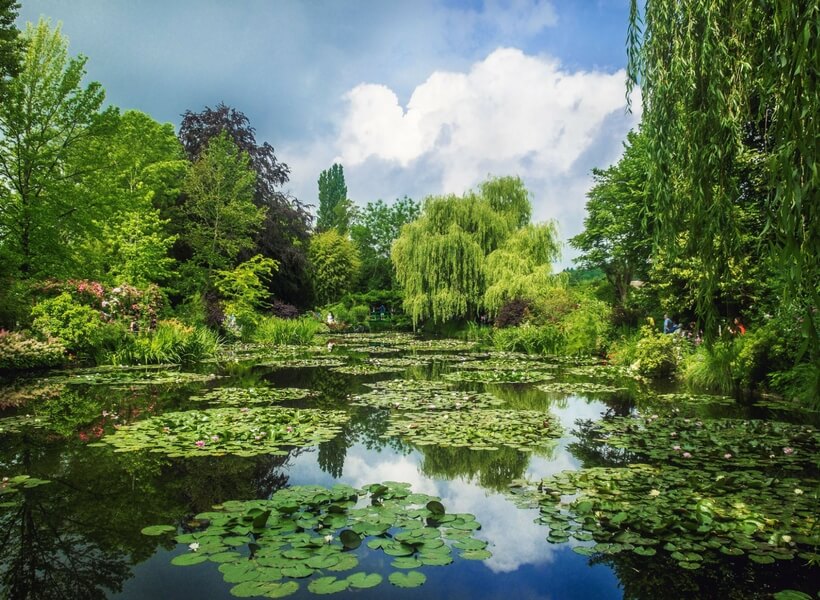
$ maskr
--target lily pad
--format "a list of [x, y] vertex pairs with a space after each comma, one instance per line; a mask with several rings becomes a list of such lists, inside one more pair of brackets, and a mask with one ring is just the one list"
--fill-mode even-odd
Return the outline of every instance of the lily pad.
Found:
[[391, 584], [401, 588], [413, 588], [421, 586], [425, 583], [427, 578], [423, 573], [416, 571], [411, 571], [406, 573], [398, 572], [392, 573], [388, 578]]

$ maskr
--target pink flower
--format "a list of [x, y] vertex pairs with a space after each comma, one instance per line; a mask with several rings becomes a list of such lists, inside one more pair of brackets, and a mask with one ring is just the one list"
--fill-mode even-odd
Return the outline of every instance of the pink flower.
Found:
[[692, 457], [692, 455], [688, 452], [684, 452], [682, 455], [683, 458], [687, 458], [687, 459]]
[[199, 448], [203, 448], [206, 444], [206, 442], [202, 440], [197, 440], [195, 443], [195, 445]]
[[730, 459], [732, 458], [732, 454], [730, 453], [725, 453], [724, 456], [725, 459]]
[[290, 433], [293, 432], [293, 427], [289, 426], [287, 427], [286, 428], [286, 432]]
[[783, 449], [783, 453], [787, 455], [790, 455], [794, 453], [794, 449], [790, 447], [784, 447]]

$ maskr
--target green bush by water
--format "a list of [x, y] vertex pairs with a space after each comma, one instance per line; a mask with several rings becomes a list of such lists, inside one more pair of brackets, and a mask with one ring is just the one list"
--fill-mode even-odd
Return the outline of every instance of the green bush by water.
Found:
[[194, 327], [185, 325], [176, 319], [159, 322], [156, 330], [141, 332], [126, 339], [121, 346], [109, 354], [108, 361], [117, 364], [152, 364], [193, 362], [214, 356], [218, 351], [220, 344], [218, 336], [209, 329], [199, 326]]
[[37, 369], [61, 366], [65, 362], [65, 346], [57, 340], [53, 339], [42, 341], [32, 338], [18, 332], [9, 332], [0, 330], [0, 371], [7, 370]]

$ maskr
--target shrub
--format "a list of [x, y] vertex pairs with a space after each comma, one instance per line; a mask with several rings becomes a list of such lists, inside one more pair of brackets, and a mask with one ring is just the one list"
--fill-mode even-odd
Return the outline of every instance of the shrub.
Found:
[[591, 298], [585, 298], [579, 303], [577, 308], [564, 317], [563, 324], [566, 337], [566, 344], [565, 353], [572, 355], [602, 355], [609, 342], [609, 337], [611, 330], [611, 309], [605, 302]]
[[358, 305], [351, 308], [349, 313], [351, 318], [354, 323], [360, 324], [364, 323], [368, 318], [370, 314], [370, 310], [368, 306], [364, 305]]
[[666, 377], [673, 375], [681, 364], [687, 351], [688, 342], [679, 335], [658, 333], [648, 326], [643, 326], [641, 330], [641, 338], [637, 343], [635, 349], [636, 362], [632, 366], [642, 375], [655, 378]]
[[314, 319], [307, 317], [296, 319], [282, 319], [275, 317], [267, 317], [260, 320], [254, 333], [253, 340], [260, 343], [279, 345], [285, 344], [298, 345], [311, 345], [314, 335], [323, 330], [323, 324]]
[[273, 302], [270, 308], [272, 315], [282, 319], [297, 319], [300, 315], [300, 310], [295, 306], [278, 300]]
[[500, 308], [495, 319], [495, 326], [499, 328], [518, 326], [526, 319], [530, 312], [532, 305], [531, 301], [519, 298], [515, 298], [508, 301]]
[[32, 308], [33, 324], [33, 329], [47, 338], [56, 338], [63, 342], [69, 351], [89, 354], [102, 344], [106, 336], [105, 325], [100, 313], [92, 308], [81, 304], [74, 300], [66, 291], [53, 298], [43, 300]]
[[16, 370], [48, 368], [61, 366], [65, 361], [65, 348], [62, 343], [54, 339], [42, 341], [29, 337], [21, 333], [0, 330], [0, 370]]
[[810, 409], [820, 409], [820, 369], [817, 364], [801, 363], [788, 370], [774, 373], [770, 376], [771, 387], [784, 395], [787, 399], [795, 401]]

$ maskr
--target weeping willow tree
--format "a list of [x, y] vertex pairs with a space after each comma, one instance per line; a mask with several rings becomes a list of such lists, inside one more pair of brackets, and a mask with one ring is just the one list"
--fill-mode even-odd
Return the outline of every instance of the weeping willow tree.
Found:
[[484, 307], [493, 315], [509, 300], [516, 298], [537, 299], [559, 284], [552, 274], [551, 263], [559, 258], [560, 249], [557, 228], [554, 222], [533, 225], [526, 225], [512, 234], [501, 247], [486, 256], [484, 271], [487, 286], [483, 300]]
[[535, 285], [543, 271], [534, 273], [543, 261], [550, 262], [557, 252], [554, 226], [524, 226], [530, 219], [531, 209], [529, 194], [518, 177], [502, 177], [489, 180], [481, 185], [478, 192], [459, 196], [430, 197], [426, 200], [420, 218], [404, 226], [392, 249], [391, 255], [398, 281], [404, 291], [404, 308], [416, 326], [421, 320], [432, 318], [435, 323], [477, 315], [486, 305], [487, 284], [498, 286], [491, 298], [509, 298], [512, 288], [505, 288], [503, 282], [503, 260], [510, 260], [517, 250], [526, 248], [525, 257], [514, 256], [516, 261], [520, 261], [514, 274], [518, 277], [531, 279], [526, 285]]
[[732, 0], [647, 0], [643, 11], [632, 0], [628, 41], [628, 91], [640, 84], [643, 104], [643, 128], [648, 138], [650, 190], [654, 205], [657, 242], [666, 252], [699, 256], [702, 268], [695, 290], [699, 315], [712, 332], [717, 315], [714, 299], [727, 265], [739, 250], [744, 232], [734, 216], [734, 204], [744, 193], [744, 179], [738, 168], [748, 151], [750, 134], [756, 140], [757, 160], [766, 186], [760, 199], [764, 220], [757, 234], [781, 281], [775, 285], [785, 301], [802, 305], [804, 347], [811, 347], [815, 363], [820, 355], [817, 333], [820, 231], [818, 190], [820, 178], [817, 160], [820, 106], [817, 83], [820, 60], [820, 4], [815, 0], [751, 0], [743, 3]]

